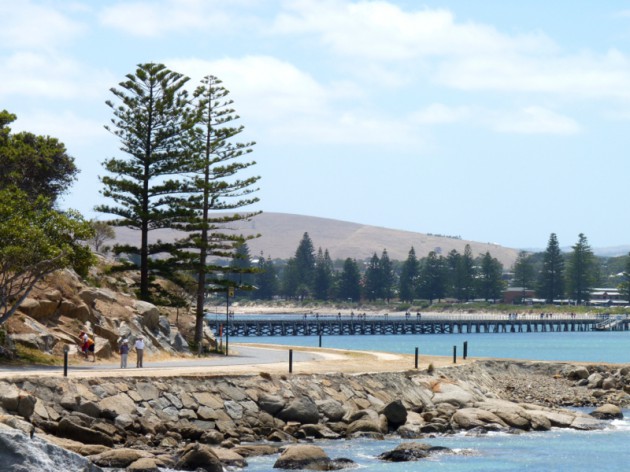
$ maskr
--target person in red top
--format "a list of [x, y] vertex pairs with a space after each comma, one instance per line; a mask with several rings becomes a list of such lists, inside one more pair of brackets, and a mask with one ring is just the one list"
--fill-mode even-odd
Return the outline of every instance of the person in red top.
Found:
[[93, 340], [88, 336], [88, 334], [82, 331], [80, 334], [81, 346], [82, 352], [87, 360], [90, 352], [93, 356], [93, 360], [95, 363], [95, 344]]

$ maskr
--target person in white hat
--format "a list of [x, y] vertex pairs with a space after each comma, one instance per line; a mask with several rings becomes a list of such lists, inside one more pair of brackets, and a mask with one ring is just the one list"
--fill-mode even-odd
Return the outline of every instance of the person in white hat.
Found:
[[137, 368], [142, 368], [143, 366], [143, 353], [145, 346], [144, 340], [142, 336], [140, 336], [136, 339], [135, 343], [135, 347], [137, 355]]
[[119, 348], [119, 352], [121, 357], [121, 362], [120, 367], [123, 368], [127, 368], [127, 362], [129, 350], [129, 346], [128, 341], [126, 338], [122, 340]]

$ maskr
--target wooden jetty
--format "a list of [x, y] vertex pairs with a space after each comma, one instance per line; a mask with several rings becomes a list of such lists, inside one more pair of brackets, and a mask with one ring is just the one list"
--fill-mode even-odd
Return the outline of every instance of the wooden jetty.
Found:
[[217, 335], [221, 332], [230, 336], [251, 337], [275, 336], [361, 335], [457, 334], [468, 333], [528, 333], [551, 332], [576, 332], [608, 330], [613, 331], [630, 331], [630, 319], [627, 315], [613, 318], [591, 317], [555, 317], [539, 318], [535, 316], [509, 317], [502, 315], [495, 317], [489, 316], [477, 317], [437, 317], [427, 318], [414, 316], [366, 317], [318, 317], [311, 315], [301, 319], [249, 319], [245, 317], [237, 319], [222, 319], [207, 320], [208, 325]]

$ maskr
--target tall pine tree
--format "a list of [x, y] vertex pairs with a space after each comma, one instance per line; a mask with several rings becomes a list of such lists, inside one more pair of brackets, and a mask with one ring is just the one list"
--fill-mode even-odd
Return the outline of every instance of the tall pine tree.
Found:
[[[239, 263], [245, 261], [239, 250], [246, 248], [245, 241], [254, 237], [236, 234], [229, 228], [232, 223], [250, 219], [259, 213], [233, 211], [257, 203], [259, 199], [251, 195], [259, 189], [254, 186], [260, 177], [251, 175], [241, 176], [257, 163], [247, 159], [254, 143], [234, 141], [244, 131], [244, 126], [232, 124], [240, 118], [232, 107], [233, 101], [228, 98], [229, 92], [215, 76], [205, 76], [194, 93], [195, 121], [190, 147], [192, 158], [187, 169], [189, 177], [181, 190], [182, 194], [171, 201], [182, 216], [172, 227], [188, 233], [187, 237], [177, 241], [173, 259], [194, 271], [198, 282], [197, 294], [195, 341], [200, 342], [203, 331], [204, 303], [207, 292], [226, 292], [230, 287], [249, 286], [251, 281], [242, 275], [252, 272], [251, 265], [245, 266]], [[233, 262], [227, 267], [209, 263], [217, 257], [227, 257]]]
[[367, 266], [364, 276], [364, 292], [365, 296], [368, 300], [373, 301], [380, 297], [382, 292], [382, 274], [380, 261], [376, 253], [374, 253]]
[[340, 299], [344, 301], [359, 302], [361, 297], [361, 276], [358, 264], [353, 258], [347, 258], [344, 262], [339, 282], [339, 290], [338, 295]]
[[500, 262], [487, 251], [481, 259], [478, 282], [478, 295], [486, 301], [495, 300], [502, 298], [502, 292], [504, 288], [502, 277], [503, 268]]
[[551, 233], [548, 244], [543, 256], [543, 264], [541, 272], [539, 276], [539, 281], [538, 292], [539, 296], [545, 299], [547, 303], [553, 303], [554, 299], [562, 298], [564, 294], [564, 259], [561, 252], [557, 238], [556, 233]]
[[593, 286], [593, 272], [595, 260], [594, 256], [587, 239], [585, 235], [580, 233], [578, 237], [578, 241], [572, 248], [573, 250], [569, 257], [566, 273], [567, 285], [567, 290], [570, 297], [578, 304], [580, 304], [590, 299], [590, 292]]
[[314, 276], [314, 297], [319, 300], [328, 300], [332, 292], [333, 284], [333, 264], [327, 249], [323, 253], [321, 248], [319, 248], [316, 260], [316, 266]]
[[189, 78], [167, 69], [163, 64], [139, 64], [134, 74], [127, 74], [127, 79], [111, 90], [116, 100], [105, 102], [112, 110], [114, 117], [106, 128], [120, 139], [122, 151], [127, 158], [111, 158], [103, 164], [109, 174], [101, 178], [104, 188], [100, 193], [114, 201], [116, 205], [98, 205], [96, 211], [118, 216], [113, 224], [139, 230], [140, 238], [139, 245], [116, 246], [113, 251], [139, 256], [140, 282], [140, 298], [149, 300], [149, 270], [150, 256], [165, 250], [160, 244], [149, 245], [149, 231], [170, 226], [178, 214], [171, 206], [171, 198], [182, 190], [181, 173], [187, 168], [191, 156], [188, 139], [195, 121], [190, 106], [188, 95], [184, 87]]
[[431, 303], [444, 297], [446, 289], [445, 278], [445, 269], [443, 261], [434, 251], [431, 251], [423, 262], [420, 275], [420, 280], [418, 294], [421, 298], [428, 299]]
[[400, 300], [407, 302], [413, 302], [416, 294], [417, 287], [418, 269], [419, 271], [418, 261], [416, 255], [415, 250], [412, 246], [407, 257], [402, 266], [399, 281], [399, 294]]

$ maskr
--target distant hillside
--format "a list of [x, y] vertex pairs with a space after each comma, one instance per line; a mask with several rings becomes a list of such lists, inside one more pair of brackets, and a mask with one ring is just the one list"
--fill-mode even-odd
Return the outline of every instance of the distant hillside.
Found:
[[[316, 250], [321, 247], [328, 250], [332, 259], [345, 259], [349, 257], [359, 260], [368, 259], [376, 252], [379, 257], [385, 248], [391, 260], [405, 260], [411, 247], [415, 249], [417, 257], [425, 257], [431, 250], [446, 256], [453, 248], [462, 254], [466, 244], [470, 244], [474, 257], [488, 251], [503, 264], [506, 269], [512, 266], [518, 255], [518, 250], [489, 243], [482, 243], [405, 231], [316, 217], [271, 212], [258, 215], [249, 222], [241, 222], [232, 229], [239, 234], [261, 234], [261, 237], [248, 242], [251, 256], [255, 257], [262, 252], [273, 259], [287, 259], [293, 256], [304, 233], [308, 232]], [[116, 228], [116, 242], [123, 244], [137, 244], [138, 238], [137, 232], [124, 228]], [[158, 230], [150, 232], [150, 240], [172, 241], [177, 234], [170, 230]]]

